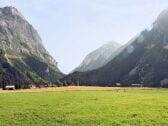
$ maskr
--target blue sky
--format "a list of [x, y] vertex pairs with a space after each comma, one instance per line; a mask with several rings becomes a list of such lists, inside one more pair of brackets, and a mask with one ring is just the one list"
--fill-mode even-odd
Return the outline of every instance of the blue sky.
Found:
[[157, 17], [160, 12], [168, 7], [168, 0], [0, 0], [0, 6], [13, 6], [23, 13], [26, 18], [38, 31], [43, 41], [45, 47], [56, 60], [59, 64], [59, 68], [65, 73], [67, 73], [71, 71], [80, 64], [83, 59], [88, 53], [97, 48], [108, 41], [113, 40], [122, 44], [126, 43], [133, 37], [137, 34], [144, 29], [148, 27], [155, 21]]

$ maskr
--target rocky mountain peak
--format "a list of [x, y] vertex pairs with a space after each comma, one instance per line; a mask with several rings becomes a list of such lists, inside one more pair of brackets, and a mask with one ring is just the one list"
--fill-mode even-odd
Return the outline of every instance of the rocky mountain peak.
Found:
[[166, 33], [168, 34], [168, 22], [167, 24], [168, 20], [168, 9], [166, 9], [162, 11], [158, 17], [156, 23], [157, 28], [158, 27], [161, 32]]
[[80, 65], [80, 66], [75, 69], [74, 71], [82, 72], [89, 71], [96, 69], [97, 69], [103, 66], [107, 63], [112, 59], [113, 59], [113, 57], [115, 53], [121, 46], [120, 44], [114, 41], [110, 41], [108, 42], [100, 47], [100, 48], [97, 49], [88, 54]]
[[15, 7], [9, 6], [8, 7], [0, 8], [0, 16], [15, 16], [20, 17], [24, 19], [24, 17]]
[[114, 41], [110, 41], [108, 42], [101, 47], [108, 48], [117, 48], [121, 46], [120, 44]]

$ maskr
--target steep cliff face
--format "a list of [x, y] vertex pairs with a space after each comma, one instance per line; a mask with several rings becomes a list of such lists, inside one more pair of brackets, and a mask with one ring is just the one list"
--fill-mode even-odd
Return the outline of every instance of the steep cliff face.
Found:
[[33, 27], [33, 26], [29, 24], [23, 16], [16, 8], [10, 7], [3, 7], [5, 8], [0, 8], [0, 59], [1, 57], [0, 64], [0, 80], [1, 86], [7, 84], [14, 84], [18, 87], [23, 87], [28, 84], [33, 83], [41, 84], [42, 83], [56, 82], [59, 79], [63, 77], [63, 75], [59, 70], [57, 66], [57, 62], [53, 59], [43, 46], [41, 39], [37, 32]]
[[69, 81], [79, 81], [81, 85], [95, 85], [108, 86], [115, 85], [115, 83], [120, 83], [124, 86], [128, 86], [132, 84], [133, 83], [138, 84], [136, 83], [141, 84], [145, 86], [157, 86], [157, 87], [161, 86], [168, 87], [168, 69], [167, 71], [168, 65], [168, 10], [164, 10], [158, 17], [156, 21], [154, 22], [150, 28], [146, 29], [133, 39], [127, 44], [124, 47], [121, 51], [118, 56], [117, 56], [106, 65], [104, 67], [88, 72], [75, 72], [67, 76], [65, 79]]
[[115, 54], [115, 53], [121, 46], [120, 44], [113, 41], [110, 41], [94, 51], [87, 55], [79, 67], [78, 67], [73, 71], [84, 72], [94, 70], [99, 68], [103, 66], [109, 62], [111, 60], [112, 60]]

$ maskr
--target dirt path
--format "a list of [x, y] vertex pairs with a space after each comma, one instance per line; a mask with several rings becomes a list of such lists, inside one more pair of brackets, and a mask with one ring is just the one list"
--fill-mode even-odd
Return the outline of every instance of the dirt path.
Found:
[[20, 92], [20, 93], [24, 92], [22, 93], [26, 92], [24, 93], [29, 92], [47, 92], [62, 91], [113, 91], [111, 90], [120, 91], [122, 90], [123, 91], [132, 89], [143, 90], [152, 90], [155, 88], [147, 88], [131, 87], [125, 87], [127, 88], [121, 87], [100, 87], [84, 86], [71, 86], [67, 87], [58, 87], [42, 88], [31, 89], [19, 90], [0, 90], [0, 93], [15, 93]]

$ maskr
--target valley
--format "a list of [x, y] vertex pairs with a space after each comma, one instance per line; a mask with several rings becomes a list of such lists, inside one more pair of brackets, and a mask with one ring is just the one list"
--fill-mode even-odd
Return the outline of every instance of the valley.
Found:
[[[30, 0], [22, 5], [20, 0], [16, 7], [6, 5], [5, 7], [0, 7], [0, 126], [168, 126], [168, 9], [162, 10], [166, 7], [161, 7], [162, 11], [152, 9], [153, 0], [150, 4], [150, 13], [143, 8], [146, 4], [142, 2], [142, 10], [139, 12], [139, 6], [130, 6], [133, 1], [124, 4], [116, 1], [103, 2], [97, 1], [84, 3], [80, 0], [71, 6], [73, 0], [55, 3], [51, 3], [52, 0], [46, 1], [43, 7], [39, 5], [45, 1], [34, 1]], [[150, 27], [146, 27], [148, 20], [153, 22]], [[94, 3], [99, 2], [100, 8]], [[166, 5], [159, 1], [160, 5]], [[129, 13], [126, 11], [132, 9]], [[92, 12], [89, 8], [93, 8]], [[139, 3], [136, 0], [135, 4]], [[122, 11], [120, 12], [120, 5]], [[141, 29], [134, 29], [136, 27]], [[40, 31], [38, 32], [35, 27]]]

